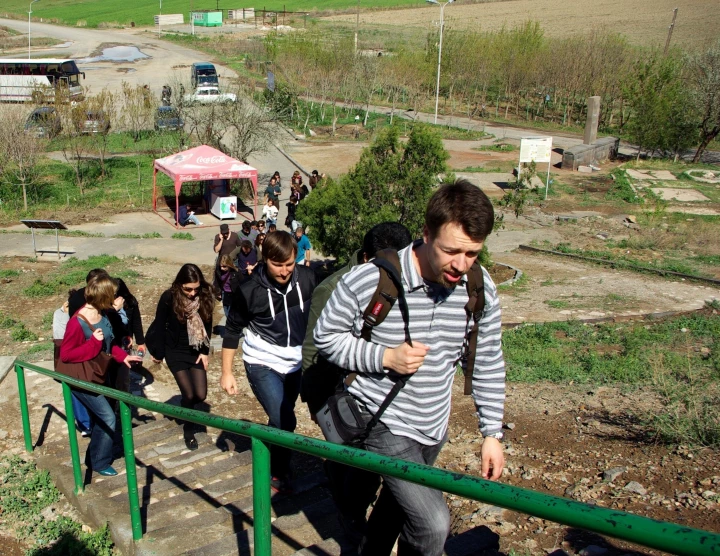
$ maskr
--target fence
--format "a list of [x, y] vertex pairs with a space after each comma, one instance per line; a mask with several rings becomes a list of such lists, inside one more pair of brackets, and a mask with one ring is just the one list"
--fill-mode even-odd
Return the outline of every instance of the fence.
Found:
[[625, 512], [608, 509], [472, 476], [388, 457], [287, 432], [265, 426], [156, 402], [106, 387], [77, 380], [22, 361], [15, 363], [25, 445], [27, 452], [33, 452], [25, 379], [25, 368], [61, 381], [62, 385], [76, 493], [84, 490], [70, 386], [101, 394], [119, 401], [132, 529], [135, 541], [143, 537], [136, 473], [130, 405], [166, 415], [249, 437], [252, 451], [254, 553], [259, 556], [271, 556], [270, 456], [268, 443], [378, 473], [395, 477], [481, 502], [492, 504], [570, 526], [584, 529], [672, 553], [691, 556], [720, 555], [720, 534], [655, 520]]

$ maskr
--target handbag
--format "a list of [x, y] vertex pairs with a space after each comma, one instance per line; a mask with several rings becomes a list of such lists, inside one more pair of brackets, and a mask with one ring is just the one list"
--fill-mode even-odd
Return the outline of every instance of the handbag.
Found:
[[[63, 362], [58, 356], [55, 367], [55, 371], [67, 376], [88, 382], [99, 384], [104, 384], [107, 372], [113, 360], [113, 357], [101, 350], [97, 356], [87, 361], [72, 363]], [[89, 322], [84, 316], [77, 314], [78, 318], [84, 320], [93, 331], [97, 328]]]

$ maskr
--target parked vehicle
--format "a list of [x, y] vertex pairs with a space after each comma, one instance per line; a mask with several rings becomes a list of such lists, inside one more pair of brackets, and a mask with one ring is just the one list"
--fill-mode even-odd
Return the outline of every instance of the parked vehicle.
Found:
[[187, 104], [193, 104], [198, 103], [202, 104], [223, 103], [227, 103], [236, 102], [237, 98], [235, 94], [231, 93], [221, 93], [218, 87], [206, 86], [208, 87], [198, 87], [194, 93], [185, 95], [183, 100]]
[[62, 129], [60, 119], [54, 107], [40, 107], [33, 110], [28, 117], [24, 127], [25, 131], [39, 137], [52, 139], [58, 135]]
[[77, 101], [83, 99], [83, 89], [80, 83], [80, 76], [85, 77], [85, 73], [79, 70], [74, 60], [66, 59], [0, 59], [0, 101], [11, 102], [33, 102], [37, 104], [55, 102], [55, 90], [61, 87], [67, 91], [63, 98], [67, 97], [67, 101]]
[[204, 86], [218, 86], [218, 76], [215, 68], [213, 64], [206, 62], [202, 62], [200, 63], [193, 63], [191, 67], [191, 82], [194, 89]]
[[92, 110], [88, 110], [79, 114], [75, 114], [73, 117], [77, 131], [78, 131], [82, 134], [105, 134], [109, 132], [111, 126], [108, 116], [101, 110], [94, 111]]
[[161, 106], [156, 110], [154, 127], [156, 131], [175, 131], [182, 130], [184, 126], [184, 122], [176, 109], [170, 106]]

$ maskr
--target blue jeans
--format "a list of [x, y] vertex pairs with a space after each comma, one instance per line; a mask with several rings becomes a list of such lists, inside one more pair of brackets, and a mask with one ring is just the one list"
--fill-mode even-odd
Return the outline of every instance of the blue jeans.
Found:
[[[268, 425], [272, 427], [291, 432], [295, 430], [297, 422], [294, 410], [295, 404], [299, 395], [302, 373], [298, 371], [288, 374], [281, 374], [264, 365], [244, 362], [248, 380], [253, 392], [265, 411], [269, 418]], [[285, 448], [271, 445], [271, 474], [275, 477], [284, 478], [289, 474], [290, 466], [291, 451]]]
[[113, 463], [113, 444], [116, 421], [115, 414], [106, 398], [102, 395], [71, 387], [72, 392], [85, 407], [91, 415], [93, 423], [91, 438], [88, 450], [90, 465], [93, 470], [100, 471], [105, 469]]
[[76, 421], [79, 429], [82, 432], [89, 432], [92, 427], [92, 422], [87, 410], [78, 399], [74, 393], [72, 393], [72, 404]]
[[[359, 554], [363, 556], [380, 556], [389, 555], [399, 534], [398, 556], [439, 556], [443, 553], [444, 545], [450, 529], [450, 518], [448, 509], [441, 491], [426, 487], [389, 476], [383, 476], [383, 487], [368, 521], [366, 532], [359, 549]], [[381, 421], [372, 430], [364, 445], [365, 449], [372, 452], [422, 464], [433, 465], [448, 436], [436, 445], [426, 446], [411, 439], [392, 434]]]
[[190, 223], [197, 225], [200, 225], [200, 221], [198, 219], [195, 215], [188, 215], [187, 219], [180, 225], [184, 226]]

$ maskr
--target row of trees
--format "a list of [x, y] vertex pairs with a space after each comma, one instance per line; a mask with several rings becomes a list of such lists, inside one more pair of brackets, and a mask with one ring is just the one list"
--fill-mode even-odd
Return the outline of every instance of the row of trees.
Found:
[[[667, 55], [632, 45], [621, 35], [599, 30], [568, 38], [557, 39], [545, 37], [538, 23], [529, 22], [516, 28], [487, 32], [446, 30], [443, 42], [441, 81], [442, 112], [472, 116], [545, 121], [567, 126], [583, 124], [586, 113], [586, 98], [596, 95], [603, 97], [599, 126], [602, 131], [623, 135], [650, 150], [677, 152], [691, 146], [697, 147], [696, 159], [718, 133], [720, 122], [720, 99], [717, 94], [720, 77], [720, 41], [700, 52], [688, 53], [672, 49]], [[382, 56], [357, 54], [350, 38], [295, 34], [283, 37], [269, 36], [266, 40], [266, 51], [289, 94], [288, 115], [298, 127], [321, 123], [336, 125], [339, 103], [350, 103], [367, 108], [372, 102], [381, 102], [395, 108], [429, 109], [435, 90], [438, 37], [434, 32], [428, 36], [425, 48], [412, 50], [400, 47]], [[320, 105], [320, 122], [310, 122], [310, 113]], [[291, 100], [306, 97], [312, 106], [306, 108]]]
[[[24, 210], [28, 209], [28, 187], [41, 180], [41, 159], [48, 149], [60, 150], [71, 171], [81, 196], [90, 184], [107, 176], [107, 159], [112, 150], [131, 152], [140, 150], [161, 156], [186, 148], [191, 144], [208, 144], [235, 158], [246, 160], [254, 153], [266, 151], [282, 137], [275, 112], [254, 103], [246, 91], [236, 88], [237, 102], [206, 105], [188, 103], [185, 98], [186, 84], [176, 79], [171, 85], [172, 91], [171, 104], [175, 115], [185, 122], [184, 129], [176, 133], [158, 133], [153, 130], [157, 111], [161, 102], [146, 86], [124, 83], [117, 93], [106, 90], [87, 95], [79, 102], [70, 103], [60, 88], [55, 96], [54, 115], [47, 120], [48, 136], [39, 137], [34, 129], [25, 129], [26, 120], [34, 107], [16, 106], [2, 106], [2, 125], [0, 129], [0, 180], [9, 186], [22, 188]], [[53, 118], [59, 119], [59, 128], [54, 127]]]

